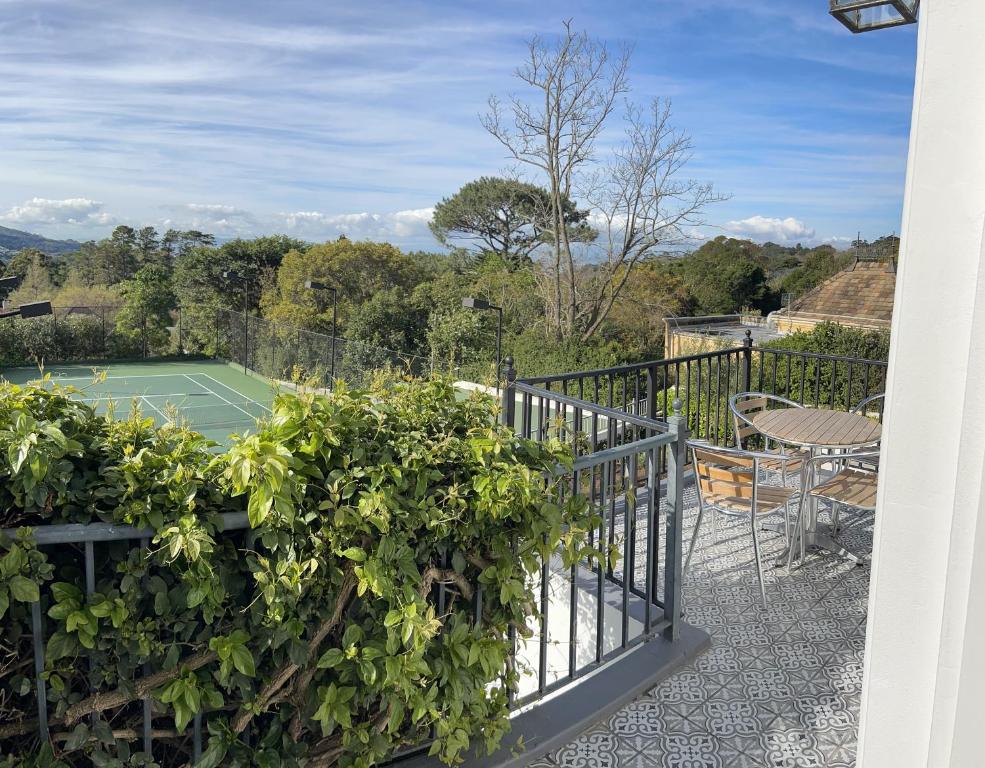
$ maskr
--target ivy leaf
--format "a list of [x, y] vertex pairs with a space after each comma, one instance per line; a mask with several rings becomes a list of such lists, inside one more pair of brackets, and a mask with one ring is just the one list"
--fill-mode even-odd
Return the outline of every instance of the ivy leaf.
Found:
[[40, 597], [38, 585], [33, 581], [21, 575], [15, 575], [8, 583], [8, 587], [11, 597], [17, 601], [29, 603], [38, 601]]
[[342, 556], [357, 562], [364, 562], [367, 557], [365, 551], [359, 547], [349, 547], [340, 554]]

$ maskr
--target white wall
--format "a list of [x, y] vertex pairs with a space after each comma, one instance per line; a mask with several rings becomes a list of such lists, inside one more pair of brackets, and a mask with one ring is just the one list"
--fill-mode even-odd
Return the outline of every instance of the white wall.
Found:
[[859, 753], [861, 768], [958, 767], [985, 766], [981, 745], [985, 729], [985, 419], [985, 57], [985, 2], [981, 0], [925, 0], [921, 9], [915, 94], [895, 309], [875, 540]]

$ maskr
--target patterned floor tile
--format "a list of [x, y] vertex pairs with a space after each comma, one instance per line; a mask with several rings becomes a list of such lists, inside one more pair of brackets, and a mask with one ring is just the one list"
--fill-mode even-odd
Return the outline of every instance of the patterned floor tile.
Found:
[[762, 734], [762, 742], [765, 754], [765, 763], [772, 768], [822, 768], [825, 764], [824, 757], [818, 749], [815, 738], [809, 733], [801, 730], [780, 730], [770, 729]]
[[660, 750], [660, 765], [664, 768], [727, 768], [724, 764], [720, 755], [720, 745], [716, 737], [707, 733], [679, 733], [670, 732], [662, 735], [658, 742]]
[[[747, 521], [723, 520], [717, 535], [712, 525], [704, 525], [683, 589], [686, 620], [712, 634], [713, 647], [699, 659], [560, 750], [534, 764], [538, 768], [854, 768], [865, 637], [869, 571], [832, 556], [812, 554], [793, 572], [772, 566], [782, 550], [782, 539], [768, 534], [761, 538], [768, 603], [761, 604]], [[864, 554], [871, 550], [871, 516], [844, 534], [845, 544]], [[685, 520], [685, 547], [696, 517], [693, 490], [688, 490]]]

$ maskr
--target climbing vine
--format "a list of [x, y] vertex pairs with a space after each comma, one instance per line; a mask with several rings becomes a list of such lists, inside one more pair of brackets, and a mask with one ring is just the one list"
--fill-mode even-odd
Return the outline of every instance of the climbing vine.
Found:
[[[524, 441], [496, 423], [493, 401], [479, 397], [461, 399], [447, 381], [403, 382], [361, 391], [280, 395], [267, 422], [220, 454], [202, 437], [178, 426], [158, 428], [137, 413], [111, 422], [48, 380], [37, 387], [0, 384], [0, 527], [18, 531], [0, 539], [0, 757], [0, 767], [191, 765], [190, 722], [202, 713], [207, 745], [198, 766], [371, 766], [406, 746], [433, 741], [430, 752], [449, 764], [460, 762], [471, 748], [493, 750], [508, 730], [509, 693], [522, 673], [511, 660], [511, 634], [524, 634], [537, 609], [533, 589], [542, 559], [556, 552], [567, 563], [602, 556], [588, 544], [588, 530], [599, 523], [581, 497], [562, 494], [556, 470], [572, 461], [563, 444]], [[44, 525], [97, 521], [150, 528], [152, 540], [95, 544], [95, 590], [87, 590], [80, 546], [37, 546], [31, 533]], [[30, 610], [39, 597], [46, 617], [45, 677], [51, 738], [40, 744], [37, 730]], [[153, 702], [154, 759], [142, 752], [142, 700]], [[247, 514], [248, 529], [223, 530], [228, 512]]]

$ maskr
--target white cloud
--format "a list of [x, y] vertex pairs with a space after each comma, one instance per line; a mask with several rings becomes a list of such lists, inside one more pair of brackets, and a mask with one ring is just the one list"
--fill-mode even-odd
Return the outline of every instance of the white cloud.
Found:
[[343, 234], [352, 239], [395, 239], [408, 240], [429, 236], [428, 223], [433, 215], [433, 208], [421, 208], [380, 214], [366, 212], [342, 214], [330, 214], [317, 211], [300, 211], [280, 214], [280, 221], [294, 234], [314, 238], [335, 236]]
[[205, 203], [183, 203], [185, 204], [166, 206], [172, 215], [162, 223], [163, 227], [198, 230], [220, 235], [238, 235], [247, 236], [261, 233], [263, 228], [255, 215], [244, 209], [225, 204]]
[[66, 225], [108, 225], [114, 223], [114, 218], [102, 210], [104, 203], [86, 198], [51, 199], [34, 197], [19, 205], [12, 206], [8, 211], [0, 215], [0, 221], [16, 225], [29, 226], [45, 224]]
[[815, 230], [809, 227], [803, 222], [792, 217], [783, 218], [773, 217], [765, 217], [757, 215], [745, 219], [730, 221], [724, 224], [723, 228], [730, 233], [763, 241], [770, 241], [780, 243], [813, 239], [815, 235]]

